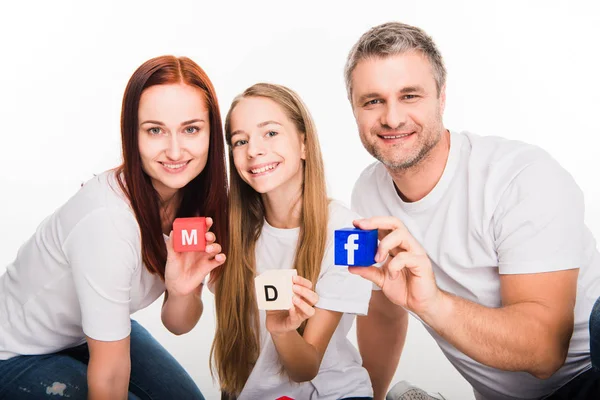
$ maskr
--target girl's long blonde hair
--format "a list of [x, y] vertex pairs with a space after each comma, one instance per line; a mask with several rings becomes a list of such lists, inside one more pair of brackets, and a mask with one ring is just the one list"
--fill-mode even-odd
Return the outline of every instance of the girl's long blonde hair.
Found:
[[[264, 83], [260, 83], [252, 86], [234, 99], [225, 120], [225, 131], [229, 152], [230, 189], [229, 204], [229, 251], [225, 265], [214, 271], [216, 316], [217, 324], [215, 336], [211, 351], [212, 365], [219, 378], [221, 390], [232, 399], [238, 396], [245, 384], [256, 362], [260, 351], [258, 310], [255, 296], [254, 281], [256, 271], [255, 260], [255, 246], [265, 221], [265, 210], [260, 195], [241, 179], [234, 165], [231, 141], [231, 115], [240, 100], [250, 97], [267, 98], [277, 103], [294, 124], [299, 133], [304, 135], [305, 155], [303, 174], [300, 232], [294, 264], [298, 274], [310, 280], [315, 285], [319, 274], [327, 240], [328, 202], [322, 157], [314, 123], [307, 108], [297, 94], [284, 86]], [[298, 330], [302, 334], [305, 324]]]

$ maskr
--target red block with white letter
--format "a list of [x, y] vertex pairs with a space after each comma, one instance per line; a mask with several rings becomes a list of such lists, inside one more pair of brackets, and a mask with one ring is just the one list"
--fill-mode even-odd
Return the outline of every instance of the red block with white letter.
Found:
[[176, 252], [205, 251], [206, 243], [205, 237], [206, 231], [206, 221], [204, 217], [192, 217], [190, 218], [176, 218], [173, 224], [173, 247]]

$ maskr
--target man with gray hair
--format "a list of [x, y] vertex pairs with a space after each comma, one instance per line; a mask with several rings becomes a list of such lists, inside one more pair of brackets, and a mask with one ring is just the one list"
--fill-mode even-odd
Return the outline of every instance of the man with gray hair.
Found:
[[[365, 367], [370, 371], [376, 399], [383, 399], [397, 366], [407, 330], [407, 311], [422, 321], [449, 360], [473, 387], [476, 399], [577, 399], [600, 398], [600, 373], [591, 368], [588, 323], [594, 301], [600, 296], [600, 257], [592, 235], [584, 223], [584, 197], [571, 175], [540, 148], [520, 142], [447, 130], [441, 122], [446, 100], [446, 72], [441, 55], [431, 38], [419, 28], [399, 23], [385, 23], [366, 32], [349, 53], [345, 73], [348, 94], [364, 148], [378, 160], [363, 171], [354, 188], [351, 206], [366, 219], [354, 222], [360, 229], [379, 229], [380, 245], [375, 259], [382, 267], [350, 267], [351, 272], [370, 280], [381, 290], [373, 292], [368, 316], [358, 318], [358, 340]], [[393, 388], [388, 398], [400, 398]]]

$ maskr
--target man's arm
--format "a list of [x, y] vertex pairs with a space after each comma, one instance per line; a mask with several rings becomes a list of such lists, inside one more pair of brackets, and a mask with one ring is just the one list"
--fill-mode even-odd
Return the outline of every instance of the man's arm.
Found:
[[556, 372], [564, 363], [573, 329], [578, 269], [532, 274], [500, 275], [502, 304], [500, 308], [488, 308], [441, 291], [436, 309], [421, 316], [425, 322], [460, 351], [484, 365], [507, 371], [525, 371], [540, 379], [546, 379]]
[[401, 307], [389, 301], [382, 291], [374, 290], [371, 296], [368, 315], [357, 317], [357, 337], [359, 349], [363, 360], [363, 365], [367, 370], [370, 376], [374, 392], [374, 400], [383, 400], [386, 395], [388, 388], [397, 368], [405, 341], [408, 323], [408, 313]]
[[506, 371], [524, 371], [542, 379], [550, 376], [564, 364], [573, 327], [578, 269], [526, 274], [501, 274], [500, 279], [502, 305], [498, 308], [489, 308], [444, 292], [437, 286], [430, 259], [420, 245], [410, 234], [399, 219], [391, 217], [375, 217], [368, 220], [355, 221], [356, 225], [362, 229], [379, 228], [381, 239], [375, 260], [380, 263], [388, 253], [393, 256], [380, 268], [372, 267], [350, 267], [349, 271], [370, 280], [382, 288], [382, 292], [390, 301], [414, 312], [428, 325], [463, 353], [485, 365]]

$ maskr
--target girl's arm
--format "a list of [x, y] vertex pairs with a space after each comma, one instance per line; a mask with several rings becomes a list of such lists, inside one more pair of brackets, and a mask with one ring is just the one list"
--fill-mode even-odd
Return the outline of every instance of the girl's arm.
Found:
[[[318, 302], [318, 296], [312, 289], [312, 283], [303, 277], [295, 276], [293, 288], [295, 295], [293, 299], [294, 305], [290, 310], [278, 311], [268, 311], [266, 325], [274, 343], [282, 364], [286, 372], [293, 381], [298, 382], [310, 381], [317, 376], [322, 359], [330, 340], [342, 317], [342, 313], [312, 307]], [[296, 330], [305, 319], [309, 319], [302, 337]]]

